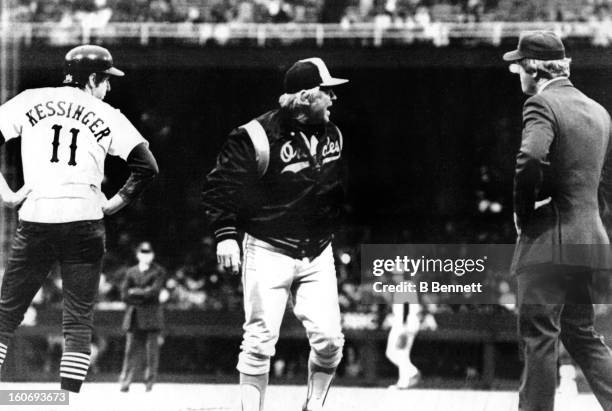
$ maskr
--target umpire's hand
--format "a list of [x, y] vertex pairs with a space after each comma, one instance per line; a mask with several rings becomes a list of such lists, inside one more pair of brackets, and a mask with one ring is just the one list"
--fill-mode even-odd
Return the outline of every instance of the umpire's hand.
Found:
[[232, 274], [238, 274], [240, 270], [240, 266], [241, 262], [240, 257], [240, 248], [236, 240], [231, 239], [227, 239], [222, 241], [217, 244], [217, 259], [218, 263], [222, 265], [227, 271], [231, 271]]

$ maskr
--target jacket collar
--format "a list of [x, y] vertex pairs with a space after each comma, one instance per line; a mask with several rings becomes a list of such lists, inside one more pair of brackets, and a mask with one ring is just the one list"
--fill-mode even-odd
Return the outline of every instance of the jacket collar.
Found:
[[319, 135], [323, 135], [327, 127], [327, 123], [315, 124], [308, 124], [302, 123], [293, 117], [291, 111], [281, 108], [279, 111], [284, 127], [293, 130], [301, 131], [308, 135], [315, 134]]
[[546, 89], [562, 87], [567, 86], [573, 86], [573, 85], [569, 79], [570, 78], [564, 77], [558, 77], [553, 79], [549, 80], [541, 85], [538, 89], [538, 93], [536, 94], [539, 94]]

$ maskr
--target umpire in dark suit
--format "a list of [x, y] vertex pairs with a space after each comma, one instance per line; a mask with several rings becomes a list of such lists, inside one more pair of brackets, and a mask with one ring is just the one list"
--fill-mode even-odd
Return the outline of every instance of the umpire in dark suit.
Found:
[[166, 273], [163, 267], [153, 262], [155, 256], [150, 242], [143, 242], [137, 247], [136, 256], [138, 264], [128, 269], [122, 285], [122, 296], [127, 305], [122, 328], [127, 332], [125, 354], [120, 380], [122, 392], [127, 392], [143, 353], [145, 354], [145, 369], [144, 378], [146, 391], [150, 391], [156, 378], [159, 360], [159, 344], [160, 334], [164, 325], [163, 310], [159, 300], [159, 296], [166, 279]]
[[522, 32], [517, 50], [506, 53], [503, 60], [511, 62], [510, 70], [519, 75], [523, 92], [530, 96], [524, 104], [522, 142], [517, 158], [514, 191], [515, 220], [518, 234], [512, 269], [518, 276], [519, 331], [525, 363], [521, 381], [519, 406], [522, 411], [553, 411], [556, 385], [559, 337], [575, 361], [582, 369], [596, 397], [605, 410], [612, 410], [612, 357], [608, 348], [594, 329], [593, 290], [592, 283], [594, 271], [608, 267], [609, 240], [601, 218], [608, 218], [608, 207], [612, 202], [612, 165], [610, 153], [611, 118], [603, 107], [576, 89], [569, 80], [570, 59], [566, 57], [562, 41], [552, 32]]

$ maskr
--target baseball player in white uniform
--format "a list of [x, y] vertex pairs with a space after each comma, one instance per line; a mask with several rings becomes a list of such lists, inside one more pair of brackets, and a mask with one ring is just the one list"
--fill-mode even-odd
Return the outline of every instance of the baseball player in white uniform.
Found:
[[391, 327], [388, 338], [385, 355], [398, 369], [399, 376], [397, 383], [390, 386], [391, 389], [407, 389], [417, 384], [420, 379], [420, 373], [418, 369], [411, 361], [410, 356], [416, 335], [419, 331], [421, 322], [419, 317], [421, 310], [420, 304], [396, 303], [392, 305]]
[[[27, 90], [0, 106], [0, 142], [20, 137], [24, 179], [24, 187], [14, 194], [0, 175], [0, 196], [11, 207], [23, 202], [19, 215], [19, 223], [2, 283], [0, 301], [0, 365], [4, 361], [10, 338], [23, 319], [24, 313], [54, 264], [59, 264], [61, 270], [64, 302], [63, 323], [65, 346], [60, 365], [61, 388], [78, 393], [88, 371], [94, 304], [98, 288], [105, 238], [103, 219], [105, 214], [113, 214], [133, 200], [158, 173], [157, 165], [146, 141], [121, 112], [102, 101], [110, 89], [109, 76], [122, 76], [123, 72], [115, 68], [110, 53], [102, 47], [86, 45], [71, 49], [65, 57], [65, 77], [63, 86]], [[118, 193], [107, 200], [101, 190], [106, 154], [117, 156], [126, 161], [132, 174]]]
[[203, 194], [205, 208], [216, 236], [218, 260], [228, 269], [238, 273], [241, 263], [238, 230], [245, 232], [242, 248], [242, 273], [245, 312], [244, 335], [237, 366], [240, 376], [243, 411], [262, 411], [271, 358], [274, 354], [282, 319], [292, 287], [295, 291], [294, 313], [306, 329], [310, 345], [308, 388], [303, 410], [321, 410], [336, 368], [341, 360], [344, 339], [341, 329], [336, 277], [331, 242], [343, 199], [341, 154], [343, 145], [341, 132], [329, 119], [329, 109], [336, 97], [333, 88], [348, 81], [332, 77], [321, 58], [311, 58], [296, 62], [286, 73], [284, 81], [285, 93], [279, 98], [280, 108], [268, 112], [232, 131], [218, 158], [217, 165], [208, 176]]

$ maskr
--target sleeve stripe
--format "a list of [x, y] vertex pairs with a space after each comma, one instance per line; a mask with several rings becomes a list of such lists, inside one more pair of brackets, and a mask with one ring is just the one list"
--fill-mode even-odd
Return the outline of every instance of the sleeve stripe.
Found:
[[219, 235], [231, 233], [237, 233], [237, 229], [233, 227], [228, 227], [230, 228], [221, 228], [217, 230], [215, 230], [215, 235]]
[[339, 128], [336, 125], [336, 131], [337, 129], [340, 145], [340, 150], [344, 149], [343, 148], [343, 136]]
[[270, 147], [268, 138], [265, 130], [259, 121], [253, 120], [248, 123], [241, 126], [244, 130], [246, 130], [253, 144], [256, 156], [258, 177], [262, 177], [266, 173], [270, 160]]

